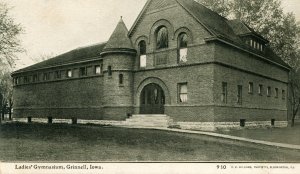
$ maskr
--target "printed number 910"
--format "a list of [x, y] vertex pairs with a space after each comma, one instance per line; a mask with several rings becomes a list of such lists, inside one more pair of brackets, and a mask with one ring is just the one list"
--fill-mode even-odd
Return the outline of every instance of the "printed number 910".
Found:
[[221, 170], [226, 169], [226, 165], [217, 165], [217, 169], [223, 169]]

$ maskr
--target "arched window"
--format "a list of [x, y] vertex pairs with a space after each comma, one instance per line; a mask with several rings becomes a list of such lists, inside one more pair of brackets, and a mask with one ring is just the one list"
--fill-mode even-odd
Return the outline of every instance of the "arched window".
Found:
[[167, 28], [163, 26], [164, 27], [160, 27], [157, 31], [156, 38], [156, 48], [159, 49], [168, 48], [168, 32]]
[[147, 46], [146, 48], [146, 43], [143, 39], [142, 41], [140, 41], [139, 45], [140, 61], [140, 67], [142, 68], [146, 67], [146, 63], [147, 59], [146, 54]]
[[187, 62], [187, 56], [188, 48], [187, 50], [188, 41], [188, 37], [186, 33], [181, 33], [180, 35], [179, 33], [178, 40], [178, 55], [179, 59], [178, 57], [179, 62]]

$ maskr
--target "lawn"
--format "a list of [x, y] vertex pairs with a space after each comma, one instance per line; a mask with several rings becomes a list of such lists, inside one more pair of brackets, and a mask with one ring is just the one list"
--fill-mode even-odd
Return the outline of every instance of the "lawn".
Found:
[[164, 131], [141, 129], [133, 129], [109, 127], [55, 124], [51, 125], [43, 124], [31, 124], [11, 123], [0, 125], [0, 160], [5, 161], [74, 161], [171, 161], [257, 161], [255, 162], [270, 161], [275, 162], [279, 161], [300, 162], [300, 156], [299, 151], [289, 150], [237, 142], [205, 136]]
[[219, 133], [236, 136], [259, 140], [274, 142], [283, 143], [289, 144], [300, 145], [300, 122], [298, 121], [295, 126], [296, 127], [279, 128], [251, 129], [232, 130], [228, 131], [217, 131], [217, 133]]

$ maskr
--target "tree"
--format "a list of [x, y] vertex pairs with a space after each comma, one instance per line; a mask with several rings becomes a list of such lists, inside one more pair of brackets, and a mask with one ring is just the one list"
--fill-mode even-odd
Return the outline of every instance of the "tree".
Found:
[[230, 13], [230, 4], [232, 4], [228, 1], [230, 0], [195, 0], [198, 2], [204, 5], [224, 17], [228, 17]]
[[[12, 101], [12, 92], [13, 86], [10, 74], [10, 71], [2, 71], [2, 73], [0, 73], [0, 104], [1, 118], [3, 121], [4, 117], [4, 115], [9, 109], [9, 113], [11, 113]], [[11, 118], [11, 115], [10, 116]]]
[[292, 118], [291, 119], [291, 126], [293, 127], [295, 124], [295, 118], [298, 112], [299, 112], [300, 104], [300, 70], [297, 71], [293, 70], [292, 71], [290, 77], [290, 92], [291, 98], [290, 96], [289, 101], [291, 105]]
[[8, 103], [12, 105], [12, 80], [10, 76], [13, 69], [16, 58], [16, 53], [22, 52], [25, 50], [21, 47], [21, 43], [19, 39], [20, 34], [22, 34], [23, 30], [20, 24], [16, 24], [13, 18], [9, 14], [10, 8], [4, 2], [0, 2], [0, 107], [1, 113], [0, 122], [4, 115], [5, 111], [7, 108]]
[[25, 51], [21, 48], [21, 43], [19, 39], [19, 35], [24, 31], [20, 25], [21, 24], [16, 24], [11, 16], [9, 16], [9, 12], [10, 8], [3, 2], [0, 2], [0, 64], [8, 65], [13, 68], [16, 57], [16, 53]]

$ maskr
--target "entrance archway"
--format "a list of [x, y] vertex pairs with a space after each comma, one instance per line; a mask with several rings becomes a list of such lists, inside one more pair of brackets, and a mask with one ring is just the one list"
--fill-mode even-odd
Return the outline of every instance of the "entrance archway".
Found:
[[146, 85], [143, 89], [140, 96], [140, 114], [164, 114], [165, 96], [163, 89], [158, 85], [154, 83], [149, 83], [151, 84]]

